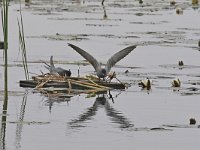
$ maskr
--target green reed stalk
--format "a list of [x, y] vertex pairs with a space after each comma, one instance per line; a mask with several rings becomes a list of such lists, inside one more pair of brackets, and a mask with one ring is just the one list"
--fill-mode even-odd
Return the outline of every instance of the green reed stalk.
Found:
[[26, 80], [30, 79], [29, 78], [28, 64], [27, 62], [26, 47], [24, 35], [23, 19], [22, 17], [21, 8], [21, 1], [19, 0], [20, 6], [20, 12], [19, 10], [20, 14], [20, 20], [18, 19], [19, 36], [20, 49], [21, 49], [22, 56], [22, 60], [24, 69], [25, 75]]
[[4, 52], [3, 50], [4, 54], [3, 52], [4, 56], [4, 100], [7, 101], [8, 99], [8, 68], [7, 70], [8, 66], [8, 58], [7, 54], [8, 48], [8, 2], [9, 4], [8, 0], [2, 0], [2, 6], [1, 10], [2, 22], [3, 33], [4, 39]]
[[2, 22], [3, 33], [4, 41], [4, 49], [3, 53], [4, 61], [4, 99], [3, 106], [2, 117], [1, 124], [0, 141], [0, 147], [1, 149], [5, 149], [5, 137], [6, 123], [7, 115], [8, 97], [8, 69], [7, 71], [8, 65], [8, 58], [7, 54], [8, 48], [8, 0], [2, 0], [1, 12]]

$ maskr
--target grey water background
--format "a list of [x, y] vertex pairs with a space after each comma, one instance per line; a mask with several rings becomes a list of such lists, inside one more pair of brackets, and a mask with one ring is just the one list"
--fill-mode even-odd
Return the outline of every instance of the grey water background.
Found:
[[[113, 54], [127, 46], [138, 44], [137, 48], [124, 59], [117, 64], [112, 70], [116, 71], [118, 77], [121, 81], [130, 83], [131, 87], [125, 90], [116, 90], [110, 91], [114, 99], [110, 99], [108, 94], [87, 98], [88, 94], [82, 94], [68, 98], [61, 99], [45, 96], [32, 89], [26, 89], [19, 87], [19, 81], [25, 79], [19, 53], [17, 17], [19, 17], [19, 4], [15, 2], [10, 3], [9, 12], [9, 95], [7, 121], [5, 131], [1, 130], [1, 149], [11, 150], [15, 149], [24, 150], [39, 149], [43, 150], [58, 149], [72, 149], [76, 150], [83, 149], [140, 149], [174, 149], [178, 150], [191, 149], [195, 150], [200, 148], [199, 139], [200, 135], [199, 124], [200, 117], [199, 100], [200, 53], [198, 45], [200, 32], [199, 5], [193, 6], [190, 0], [177, 1], [176, 6], [170, 6], [169, 0], [146, 0], [142, 5], [135, 1], [124, 0], [120, 1], [105, 1], [104, 8], [98, 0], [90, 1], [48, 0], [42, 1], [34, 0], [28, 5], [22, 4], [22, 11], [29, 64], [29, 72], [39, 74], [46, 71], [40, 60], [49, 62], [49, 57], [53, 54], [56, 65], [67, 69], [71, 69], [73, 76], [77, 76], [77, 71], [79, 67], [81, 76], [94, 73], [91, 65], [81, 65], [85, 60], [66, 44], [72, 43], [86, 50], [103, 63]], [[143, 90], [136, 84], [147, 77], [153, 81], [151, 91]], [[181, 88], [171, 88], [171, 81], [178, 77], [181, 81]], [[1, 80], [0, 89], [3, 89], [3, 51], [0, 60], [1, 66]], [[196, 125], [189, 125], [189, 118], [194, 118], [198, 121]], [[176, 14], [176, 7], [180, 7], [184, 10], [182, 15]], [[3, 92], [1, 92], [0, 103], [1, 109], [3, 104]], [[186, 64], [182, 67], [177, 65], [180, 59]], [[1, 34], [0, 39], [4, 39]], [[125, 73], [126, 69], [130, 72]]]

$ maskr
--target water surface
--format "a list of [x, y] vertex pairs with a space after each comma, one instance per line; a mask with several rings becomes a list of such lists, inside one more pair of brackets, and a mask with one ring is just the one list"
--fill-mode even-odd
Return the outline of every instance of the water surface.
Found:
[[[117, 72], [117, 78], [124, 82], [129, 82], [132, 86], [125, 90], [114, 90], [110, 92], [112, 99], [109, 94], [89, 96], [85, 94], [76, 95], [70, 98], [48, 97], [32, 89], [26, 89], [19, 87], [19, 81], [25, 79], [21, 62], [21, 57], [19, 53], [17, 17], [19, 17], [19, 4], [11, 3], [9, 7], [10, 21], [9, 35], [9, 94], [7, 122], [1, 121], [1, 149], [9, 150], [14, 149], [23, 150], [30, 149], [69, 149], [80, 150], [101, 149], [105, 150], [112, 149], [129, 149], [133, 148], [140, 149], [175, 149], [179, 150], [194, 149], [199, 149], [199, 141], [200, 133], [199, 128], [200, 112], [199, 108], [200, 86], [199, 74], [200, 70], [200, 54], [198, 44], [200, 32], [199, 6], [192, 6], [190, 1], [178, 1], [175, 7], [171, 6], [167, 0], [161, 1], [145, 1], [142, 5], [135, 1], [105, 1], [103, 8], [100, 1], [70, 1], [66, 0], [54, 1], [45, 1], [33, 0], [28, 6], [22, 5], [22, 11], [29, 64], [31, 75], [47, 72], [40, 60], [48, 62], [51, 55], [53, 55], [56, 65], [67, 69], [71, 69], [73, 76], [77, 76], [79, 66], [81, 76], [94, 73], [91, 65], [76, 65], [74, 62], [83, 62], [83, 58], [66, 44], [72, 43], [86, 50], [99, 60], [104, 63], [116, 52], [127, 46], [138, 44], [137, 48], [112, 69]], [[148, 77], [153, 81], [151, 90], [140, 89], [137, 82]], [[171, 81], [177, 78], [181, 80], [181, 88], [171, 88]], [[1, 81], [0, 88], [3, 89], [3, 58], [0, 57]], [[189, 118], [196, 118], [197, 125], [189, 125]], [[183, 15], [176, 14], [177, 5], [183, 9]], [[0, 106], [3, 106], [3, 92], [1, 92], [0, 101]], [[184, 62], [184, 67], [177, 66], [180, 60]], [[130, 72], [125, 73], [126, 69]]]

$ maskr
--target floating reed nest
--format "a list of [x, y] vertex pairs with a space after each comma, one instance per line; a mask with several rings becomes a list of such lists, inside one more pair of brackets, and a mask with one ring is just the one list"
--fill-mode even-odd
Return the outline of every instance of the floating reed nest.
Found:
[[96, 90], [98, 91], [112, 89], [125, 89], [127, 84], [115, 82], [107, 82], [99, 79], [95, 77], [92, 78], [88, 77], [64, 77], [47, 74], [45, 74], [43, 75], [34, 76], [33, 75], [32, 80], [21, 80], [20, 83], [20, 87], [29, 88], [37, 88], [35, 89], [52, 87], [55, 88], [67, 88], [73, 90]]

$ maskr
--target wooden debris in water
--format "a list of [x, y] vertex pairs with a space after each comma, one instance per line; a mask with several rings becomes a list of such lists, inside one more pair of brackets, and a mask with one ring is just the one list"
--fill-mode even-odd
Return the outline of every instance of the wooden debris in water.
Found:
[[194, 125], [180, 124], [166, 124], [162, 126], [164, 127], [177, 128], [200, 128], [200, 125]]
[[20, 86], [23, 87], [37, 88], [37, 89], [50, 87], [59, 88], [67, 88], [73, 90], [90, 90], [99, 91], [113, 89], [124, 89], [126, 88], [125, 84], [121, 83], [113, 82], [106, 82], [94, 77], [88, 77], [88, 76], [84, 78], [85, 77], [66, 77], [56, 76], [48, 74], [43, 74], [45, 75], [34, 76], [33, 75], [32, 80], [21, 80], [20, 82]]
[[91, 94], [89, 95], [103, 94], [107, 93], [108, 90], [115, 89], [125, 89], [125, 85], [121, 83], [109, 82], [111, 83], [100, 80], [99, 82], [99, 79], [93, 76], [81, 77], [64, 77], [47, 74], [43, 75], [34, 76], [33, 75], [32, 80], [21, 80], [20, 83], [20, 87], [22, 87], [35, 88], [34, 92], [38, 93], [38, 92], [51, 99], [57, 100], [59, 101], [60, 99], [64, 100], [69, 101], [71, 97], [81, 94]]

